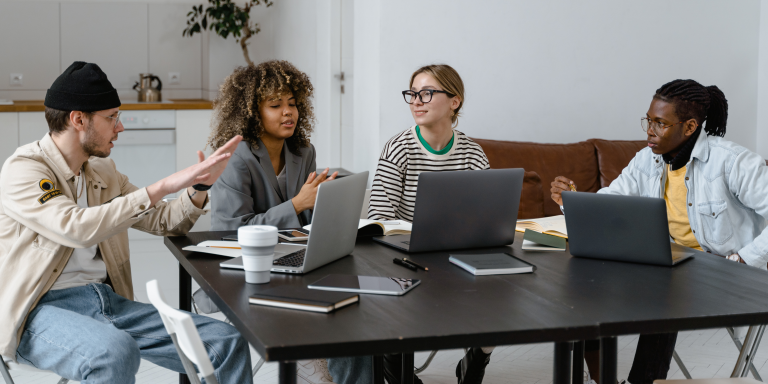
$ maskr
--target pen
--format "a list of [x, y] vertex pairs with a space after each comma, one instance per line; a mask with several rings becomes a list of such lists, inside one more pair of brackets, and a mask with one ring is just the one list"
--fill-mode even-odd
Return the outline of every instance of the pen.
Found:
[[406, 258], [403, 258], [403, 261], [412, 265], [416, 267], [425, 271], [428, 271], [428, 268], [426, 268], [418, 264], [413, 261]]
[[417, 271], [417, 268], [415, 266], [405, 262], [403, 260], [396, 258], [394, 260], [393, 258], [393, 263], [401, 266], [405, 267], [414, 271]]
[[577, 191], [574, 185], [572, 184], [574, 183], [569, 183], [570, 190], [574, 192], [578, 192]]

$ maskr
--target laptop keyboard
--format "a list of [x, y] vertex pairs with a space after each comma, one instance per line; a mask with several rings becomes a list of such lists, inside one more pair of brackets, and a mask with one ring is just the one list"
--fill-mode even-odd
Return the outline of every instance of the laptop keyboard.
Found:
[[301, 249], [301, 250], [288, 254], [277, 259], [273, 261], [273, 265], [279, 266], [298, 267], [302, 266], [304, 261], [305, 257], [306, 248]]

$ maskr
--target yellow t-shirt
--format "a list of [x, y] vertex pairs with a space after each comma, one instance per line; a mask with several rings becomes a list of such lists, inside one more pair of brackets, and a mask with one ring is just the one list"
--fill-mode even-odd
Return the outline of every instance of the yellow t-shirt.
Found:
[[665, 186], [664, 198], [666, 202], [669, 230], [671, 236], [677, 244], [703, 251], [691, 229], [687, 211], [687, 188], [685, 184], [685, 176], [687, 166], [676, 170], [671, 170], [669, 165], [667, 165], [667, 176]]

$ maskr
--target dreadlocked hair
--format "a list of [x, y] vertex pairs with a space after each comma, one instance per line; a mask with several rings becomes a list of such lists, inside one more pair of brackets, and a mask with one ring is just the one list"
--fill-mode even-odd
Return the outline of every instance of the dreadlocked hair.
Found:
[[716, 86], [705, 87], [694, 80], [682, 80], [678, 79], [665, 84], [656, 91], [654, 98], [673, 104], [678, 118], [683, 121], [694, 119], [700, 127], [706, 121], [704, 129], [707, 135], [724, 137], [726, 130], [726, 126], [728, 114], [728, 103], [722, 91]]
[[310, 98], [313, 94], [313, 87], [308, 76], [287, 61], [273, 60], [254, 65], [250, 65], [236, 68], [233, 73], [226, 78], [220, 87], [218, 96], [213, 102], [213, 130], [207, 142], [215, 151], [236, 135], [242, 135], [244, 140], [254, 148], [258, 148], [258, 140], [265, 132], [259, 113], [259, 103], [272, 97], [291, 93], [296, 101], [296, 105], [299, 113], [294, 134], [285, 141], [291, 153], [300, 156], [300, 149], [309, 146], [310, 142], [309, 138], [314, 126], [315, 118]]

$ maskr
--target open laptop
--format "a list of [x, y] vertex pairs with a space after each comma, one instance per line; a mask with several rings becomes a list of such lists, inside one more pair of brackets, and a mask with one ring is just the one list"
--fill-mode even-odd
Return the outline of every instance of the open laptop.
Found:
[[672, 242], [670, 238], [665, 199], [578, 192], [563, 192], [563, 200], [570, 252], [573, 256], [668, 266], [673, 266], [693, 256], [696, 251]]
[[[293, 244], [280, 244], [276, 245], [272, 272], [300, 274], [306, 273], [350, 254], [354, 248], [357, 234], [360, 212], [364, 197], [368, 178], [368, 171], [364, 172], [320, 184], [316, 198], [312, 221], [313, 225], [306, 246]], [[220, 264], [221, 268], [243, 269], [242, 258], [238, 257]]]
[[373, 237], [374, 241], [408, 252], [419, 252], [500, 246], [512, 244], [514, 240], [516, 223], [522, 188], [524, 173], [524, 169], [495, 169], [493, 170], [426, 172], [419, 174], [412, 231], [410, 235], [396, 235]]

